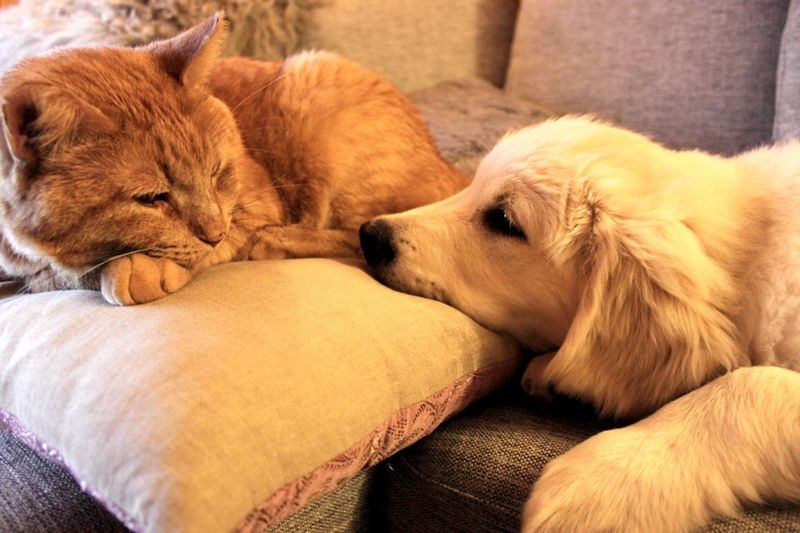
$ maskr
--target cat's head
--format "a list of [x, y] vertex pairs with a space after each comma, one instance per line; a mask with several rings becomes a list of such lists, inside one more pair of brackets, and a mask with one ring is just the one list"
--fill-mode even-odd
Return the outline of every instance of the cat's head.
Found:
[[0, 222], [5, 239], [20, 255], [73, 272], [87, 269], [115, 255], [141, 249], [154, 256], [167, 256], [188, 267], [209, 253], [227, 233], [238, 192], [238, 173], [244, 149], [231, 111], [210, 93], [207, 83], [224, 42], [226, 30], [221, 12], [203, 23], [174, 38], [137, 49], [103, 47], [66, 49], [20, 62], [0, 80], [3, 128], [0, 144]]

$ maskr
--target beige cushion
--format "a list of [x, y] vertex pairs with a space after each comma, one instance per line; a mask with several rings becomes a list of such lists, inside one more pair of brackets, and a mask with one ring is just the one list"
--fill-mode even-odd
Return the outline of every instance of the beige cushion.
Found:
[[5, 423], [67, 464], [82, 482], [134, 528], [150, 531], [224, 531], [274, 522], [358, 471], [430, 432], [442, 419], [508, 377], [517, 361], [517, 347], [443, 304], [394, 292], [378, 284], [359, 267], [325, 259], [226, 264], [205, 273], [176, 294], [148, 305], [124, 308], [108, 306], [97, 293], [80, 290], [0, 298], [0, 405]]
[[445, 80], [480, 77], [502, 87], [504, 81], [519, 0], [439, 0], [422, 2], [418, 0], [335, 0], [324, 4], [313, 12], [313, 22], [303, 39], [303, 47], [320, 48], [339, 52], [380, 73], [397, 86], [406, 91], [430, 86]]

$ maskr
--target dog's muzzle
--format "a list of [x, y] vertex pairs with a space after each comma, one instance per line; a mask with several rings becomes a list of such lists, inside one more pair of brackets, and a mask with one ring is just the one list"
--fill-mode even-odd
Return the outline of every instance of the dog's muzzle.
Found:
[[364, 223], [359, 230], [360, 243], [362, 251], [369, 266], [373, 269], [377, 269], [385, 267], [391, 264], [394, 260], [396, 256], [396, 251], [393, 241], [393, 237], [391, 225], [383, 220], [378, 219]]

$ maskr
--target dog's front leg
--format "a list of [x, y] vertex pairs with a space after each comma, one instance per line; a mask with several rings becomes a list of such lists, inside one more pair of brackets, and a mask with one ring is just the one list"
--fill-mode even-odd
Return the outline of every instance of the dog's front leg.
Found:
[[557, 352], [553, 352], [534, 357], [528, 364], [522, 378], [521, 384], [523, 388], [530, 396], [543, 399], [548, 401], [552, 399], [551, 385], [545, 376], [546, 368], [557, 354]]
[[735, 515], [743, 502], [800, 501], [800, 373], [773, 367], [753, 367], [736, 370], [670, 403], [646, 419], [625, 428], [606, 431], [589, 439], [547, 465], [536, 484], [523, 512], [523, 532], [624, 531], [629, 532], [684, 532], [701, 526], [715, 515]]

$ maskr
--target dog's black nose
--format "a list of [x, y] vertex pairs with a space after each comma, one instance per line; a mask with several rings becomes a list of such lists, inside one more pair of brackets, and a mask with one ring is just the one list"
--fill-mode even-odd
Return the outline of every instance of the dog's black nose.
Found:
[[360, 226], [359, 233], [361, 248], [366, 260], [370, 267], [375, 268], [388, 265], [393, 261], [396, 255], [396, 251], [392, 241], [392, 230], [390, 224], [383, 220], [378, 219], [366, 222]]

